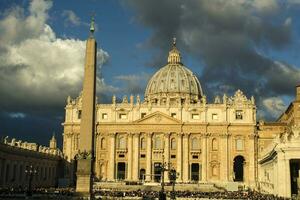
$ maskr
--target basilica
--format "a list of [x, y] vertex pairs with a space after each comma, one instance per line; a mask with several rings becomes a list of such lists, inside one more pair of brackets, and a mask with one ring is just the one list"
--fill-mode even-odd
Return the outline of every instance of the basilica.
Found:
[[[300, 118], [294, 117], [299, 115], [300, 110], [294, 106], [290, 106], [290, 110], [283, 114], [277, 122], [271, 122], [257, 121], [256, 116], [257, 109], [254, 97], [244, 94], [241, 90], [237, 90], [233, 96], [224, 95], [215, 97], [213, 102], [208, 102], [199, 80], [183, 63], [175, 39], [166, 58], [166, 65], [162, 67], [152, 76], [148, 82], [143, 99], [139, 96], [124, 96], [121, 102], [117, 102], [116, 97], [112, 95], [112, 102], [108, 104], [95, 104], [94, 155], [93, 168], [95, 179], [100, 182], [123, 182], [152, 183], [164, 181], [169, 183], [169, 178], [166, 171], [163, 177], [161, 170], [162, 163], [169, 169], [175, 169], [177, 174], [176, 182], [188, 184], [199, 183], [212, 183], [223, 186], [230, 182], [235, 182], [246, 187], [266, 189], [271, 188], [275, 191], [275, 182], [280, 180], [274, 180], [269, 173], [274, 172], [272, 168], [277, 158], [270, 154], [270, 149], [275, 139], [284, 137], [284, 133], [291, 133], [290, 125], [298, 126]], [[63, 139], [63, 152], [66, 159], [71, 163], [76, 161], [79, 151], [80, 143], [86, 138], [80, 133], [82, 114], [82, 92], [76, 99], [68, 97], [65, 109], [65, 115]], [[295, 184], [289, 177], [285, 177], [290, 186], [281, 194], [285, 196], [290, 195]], [[300, 164], [298, 157], [288, 169], [293, 168], [296, 173], [291, 175], [297, 177]], [[300, 87], [296, 87], [296, 98], [292, 105], [299, 103], [300, 95]], [[286, 161], [290, 163], [292, 157]]]

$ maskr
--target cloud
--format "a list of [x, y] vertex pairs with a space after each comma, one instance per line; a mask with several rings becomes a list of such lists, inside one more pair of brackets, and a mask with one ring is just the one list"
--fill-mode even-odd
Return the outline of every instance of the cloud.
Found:
[[65, 17], [65, 22], [66, 24], [70, 24], [75, 26], [79, 26], [81, 23], [81, 21], [79, 17], [71, 10], [65, 10], [62, 12], [62, 16]]
[[9, 117], [12, 118], [25, 118], [26, 116], [26, 114], [18, 112], [16, 113], [9, 113]]
[[[61, 110], [65, 104], [65, 100], [68, 95], [77, 96], [82, 87], [82, 83], [84, 66], [85, 50], [86, 46], [85, 41], [69, 38], [58, 38], [52, 28], [47, 24], [48, 12], [52, 5], [52, 1], [47, 1], [33, 0], [30, 4], [28, 10], [17, 6], [5, 11], [3, 16], [0, 20], [0, 89], [1, 93], [0, 104], [0, 110], [15, 113], [42, 110], [44, 112], [48, 110]], [[99, 72], [103, 64], [107, 61], [109, 57], [108, 53], [101, 49], [98, 49], [97, 58]], [[103, 89], [110, 86], [105, 85], [100, 72], [97, 81], [98, 87]]]
[[117, 81], [122, 82], [122, 84], [119, 84], [124, 86], [118, 91], [128, 95], [129, 94], [138, 95], [143, 95], [144, 91], [146, 87], [147, 80], [149, 80], [151, 75], [143, 72], [143, 73], [138, 74], [124, 75], [115, 76], [114, 79]]
[[279, 97], [271, 97], [263, 100], [263, 104], [266, 109], [266, 110], [273, 118], [277, 118], [283, 113], [286, 108], [286, 106], [283, 100]]
[[275, 96], [290, 96], [294, 95], [294, 86], [299, 84], [299, 78], [300, 72], [298, 67], [273, 58], [269, 58], [264, 52], [273, 51], [282, 51], [288, 48], [292, 44], [294, 40], [292, 32], [293, 24], [293, 16], [278, 18], [288, 9], [288, 5], [282, 4], [277, 0], [219, 0], [215, 1], [205, 0], [182, 1], [178, 0], [166, 0], [162, 1], [158, 0], [147, 1], [133, 0], [127, 0], [127, 5], [135, 10], [135, 14], [134, 21], [152, 30], [152, 34], [144, 44], [143, 48], [155, 48], [160, 50], [153, 57], [151, 66], [162, 66], [166, 61], [165, 56], [170, 47], [171, 37], [176, 36], [178, 40], [178, 46], [180, 50], [188, 54], [204, 65], [200, 65], [202, 73], [199, 78], [205, 93], [209, 96], [224, 92], [231, 94], [240, 87], [247, 95], [254, 95], [258, 101], [259, 109], [263, 107], [263, 99]]

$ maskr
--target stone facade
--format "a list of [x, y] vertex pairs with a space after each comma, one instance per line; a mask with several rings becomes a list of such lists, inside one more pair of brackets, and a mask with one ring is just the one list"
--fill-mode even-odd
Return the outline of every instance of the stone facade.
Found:
[[[33, 187], [53, 187], [58, 185], [58, 179], [62, 172], [63, 168], [62, 162], [63, 158], [62, 152], [56, 148], [51, 148], [43, 146], [33, 143], [24, 142], [20, 140], [16, 140], [15, 138], [9, 139], [6, 136], [0, 144], [0, 187], [24, 187], [22, 188], [28, 187], [29, 181], [29, 176], [26, 172], [27, 169], [28, 171], [31, 165], [36, 172], [33, 177], [32, 182]], [[53, 137], [50, 143], [55, 146], [54, 142], [55, 138]]]

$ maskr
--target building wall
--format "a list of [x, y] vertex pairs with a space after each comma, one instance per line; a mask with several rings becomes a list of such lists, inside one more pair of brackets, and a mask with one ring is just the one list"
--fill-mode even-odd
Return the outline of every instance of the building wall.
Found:
[[39, 146], [35, 143], [31, 143], [16, 141], [13, 138], [11, 142], [6, 141], [0, 143], [0, 187], [28, 187], [29, 181], [29, 175], [24, 171], [29, 169], [31, 165], [38, 172], [33, 176], [32, 183], [32, 187], [53, 187], [57, 185], [58, 178], [61, 174], [62, 162], [62, 153], [57, 149], [52, 149], [45, 147]]

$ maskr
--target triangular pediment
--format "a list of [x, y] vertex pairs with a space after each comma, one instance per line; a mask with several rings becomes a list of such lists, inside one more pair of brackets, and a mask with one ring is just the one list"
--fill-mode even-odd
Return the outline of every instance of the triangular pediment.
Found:
[[155, 112], [145, 116], [144, 118], [134, 121], [134, 123], [143, 124], [180, 124], [181, 122], [181, 121], [170, 116], [161, 112], [157, 111]]

